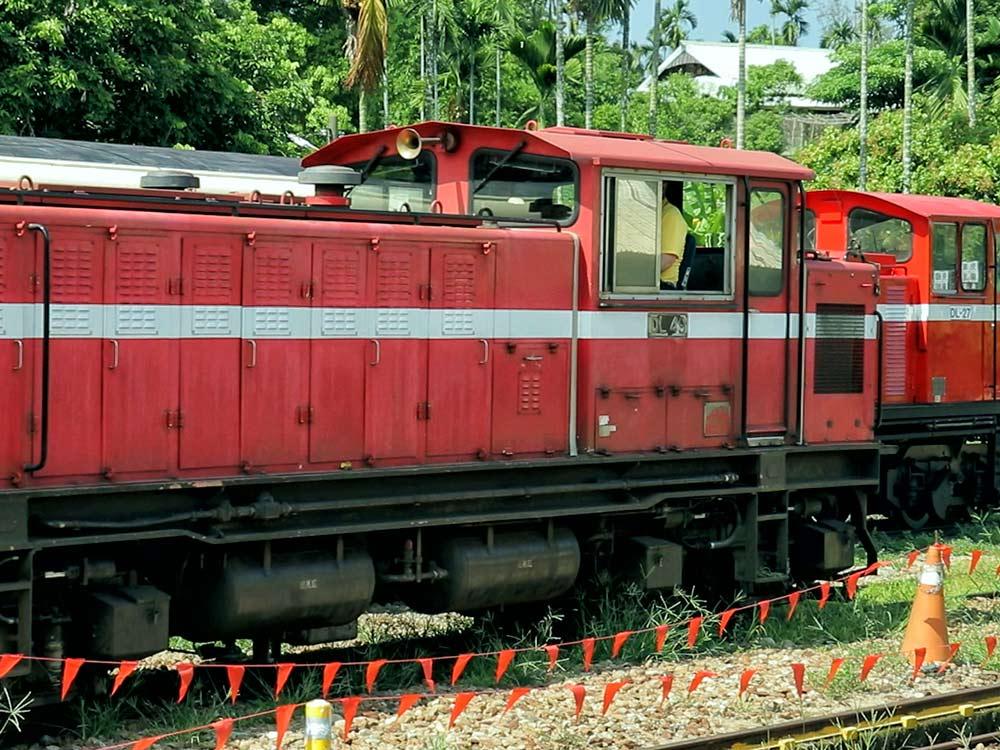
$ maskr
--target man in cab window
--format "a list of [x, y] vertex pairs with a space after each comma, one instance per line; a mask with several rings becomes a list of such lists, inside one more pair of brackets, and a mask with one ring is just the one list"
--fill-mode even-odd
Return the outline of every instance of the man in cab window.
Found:
[[679, 288], [679, 275], [689, 230], [679, 206], [683, 189], [682, 182], [666, 182], [664, 186], [664, 198], [661, 210], [660, 271], [660, 290], [674, 290]]

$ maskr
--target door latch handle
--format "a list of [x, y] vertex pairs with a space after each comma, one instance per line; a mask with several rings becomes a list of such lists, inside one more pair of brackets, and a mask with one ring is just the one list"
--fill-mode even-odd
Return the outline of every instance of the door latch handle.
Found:
[[483, 348], [483, 356], [479, 363], [481, 365], [486, 365], [489, 361], [489, 344], [488, 340], [484, 339], [480, 339], [480, 343], [482, 344]]
[[380, 364], [380, 344], [379, 340], [375, 339], [370, 340], [374, 345], [374, 355], [375, 353], [374, 361], [370, 361], [370, 366], [376, 366]]
[[113, 370], [117, 369], [119, 367], [120, 357], [120, 349], [119, 342], [112, 338], [109, 342], [112, 347], [112, 362], [108, 369]]
[[17, 350], [17, 360], [13, 370], [18, 371], [22, 370], [24, 365], [24, 345], [23, 340], [18, 339], [13, 342]]
[[250, 350], [250, 359], [247, 365], [247, 369], [256, 367], [257, 363], [257, 344], [255, 340], [249, 339], [247, 340]]

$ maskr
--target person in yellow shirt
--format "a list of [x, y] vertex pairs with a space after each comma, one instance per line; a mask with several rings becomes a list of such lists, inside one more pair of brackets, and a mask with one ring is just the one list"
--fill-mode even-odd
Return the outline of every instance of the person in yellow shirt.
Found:
[[677, 289], [681, 262], [684, 255], [685, 245], [689, 229], [681, 212], [673, 203], [664, 199], [661, 210], [660, 269], [660, 289]]

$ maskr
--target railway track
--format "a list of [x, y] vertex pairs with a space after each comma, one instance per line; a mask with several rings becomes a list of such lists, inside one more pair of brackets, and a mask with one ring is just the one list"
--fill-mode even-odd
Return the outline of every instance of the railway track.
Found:
[[[984, 712], [1000, 710], [1000, 683], [994, 685], [904, 701], [892, 704], [836, 713], [695, 739], [676, 741], [650, 747], [646, 750], [791, 750], [814, 743], [833, 740], [853, 741], [889, 730], [914, 730], [932, 722], [967, 719]], [[945, 742], [928, 746], [919, 750], [945, 750], [970, 746], [966, 744]], [[986, 742], [1000, 737], [999, 732], [976, 740]]]

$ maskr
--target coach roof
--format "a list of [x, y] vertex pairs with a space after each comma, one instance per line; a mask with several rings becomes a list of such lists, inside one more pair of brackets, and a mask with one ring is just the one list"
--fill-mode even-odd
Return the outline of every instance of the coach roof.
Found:
[[971, 219], [1000, 219], [1000, 208], [994, 205], [965, 198], [855, 191], [847, 190], [820, 190], [811, 192], [816, 198], [850, 196], [870, 202], [888, 204], [925, 219], [946, 218]]

